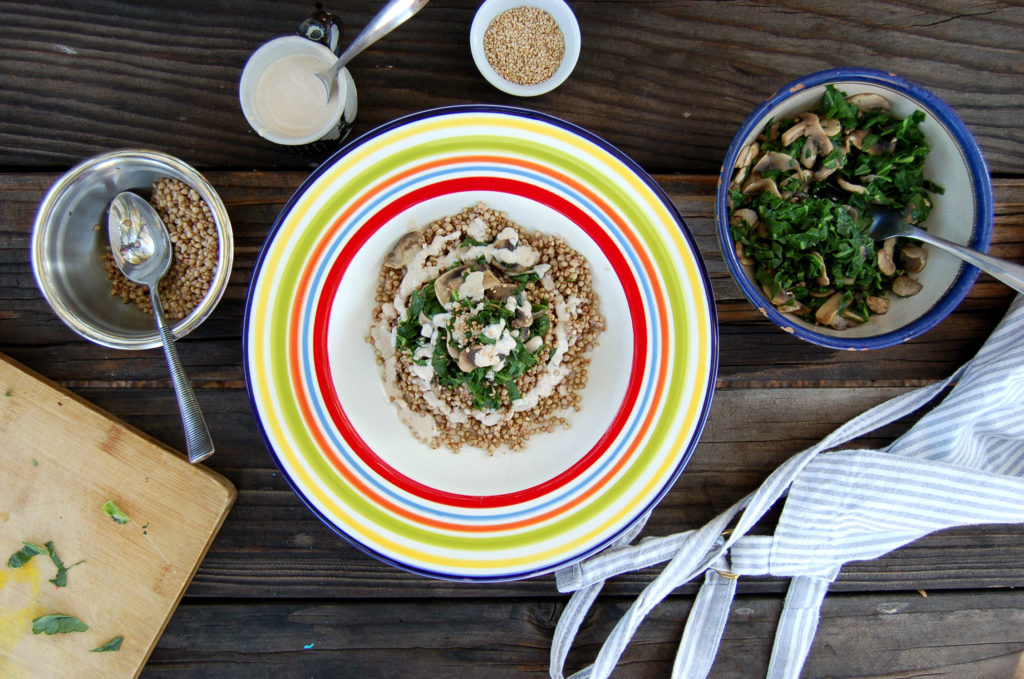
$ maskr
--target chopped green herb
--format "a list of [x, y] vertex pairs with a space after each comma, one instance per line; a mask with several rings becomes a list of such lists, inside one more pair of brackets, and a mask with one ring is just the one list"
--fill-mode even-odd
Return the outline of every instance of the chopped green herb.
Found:
[[119, 524], [126, 524], [131, 520], [112, 500], [108, 500], [103, 506], [103, 509], [106, 514], [112, 518], [112, 520]]
[[23, 548], [10, 556], [7, 563], [8, 567], [14, 569], [21, 568], [36, 555], [47, 554], [47, 548], [34, 543], [27, 542], [23, 542]]
[[[459, 299], [457, 288], [452, 291], [447, 310], [435, 293], [435, 284], [440, 278], [428, 282], [410, 295], [406, 312], [397, 328], [395, 343], [397, 350], [412, 355], [410, 359], [416, 365], [431, 366], [440, 386], [453, 390], [466, 389], [472, 398], [473, 408], [480, 410], [495, 410], [501, 407], [503, 391], [511, 401], [522, 397], [514, 381], [538, 363], [536, 347], [532, 353], [526, 349], [524, 341], [529, 337], [544, 336], [550, 327], [547, 299], [535, 304], [526, 301], [524, 292], [529, 285], [539, 280], [539, 276], [532, 271], [506, 277], [516, 285], [514, 292], [497, 298]], [[489, 351], [502, 358], [496, 362], [488, 361], [469, 371], [459, 368], [460, 355], [467, 351], [474, 352]], [[517, 329], [511, 325], [525, 304], [533, 320], [530, 327]], [[435, 328], [424, 334], [422, 318], [435, 319], [446, 319]], [[441, 275], [460, 267], [467, 268], [457, 263]], [[515, 298], [517, 304], [508, 305], [509, 297]], [[468, 269], [463, 274], [463, 279], [470, 273]]]
[[118, 651], [121, 647], [123, 640], [123, 636], [119, 636], [112, 639], [99, 647], [91, 649], [90, 652], [109, 652]]
[[39, 466], [39, 462], [34, 458], [32, 460], [33, 467], [37, 467]]
[[7, 397], [9, 397], [13, 396], [13, 392], [14, 393], [12, 388], [8, 388], [5, 393], [6, 398]]
[[910, 222], [924, 222], [932, 205], [930, 195], [944, 192], [942, 188], [924, 178], [924, 162], [929, 150], [921, 126], [926, 116], [919, 110], [902, 120], [885, 108], [865, 105], [863, 111], [844, 93], [829, 84], [815, 111], [766, 125], [747, 162], [730, 185], [730, 232], [741, 260], [753, 268], [754, 277], [778, 310], [839, 329], [869, 319], [872, 313], [884, 313], [889, 304], [885, 297], [895, 282], [911, 265], [900, 268], [900, 246], [876, 244], [866, 231], [876, 204], [901, 212]]
[[55, 567], [58, 569], [55, 578], [48, 580], [57, 587], [60, 588], [67, 586], [67, 574], [70, 569], [85, 562], [83, 560], [66, 567], [56, 553], [53, 542], [47, 542], [45, 546], [48, 554]]
[[64, 614], [49, 614], [33, 620], [32, 630], [34, 634], [44, 633], [48, 635], [72, 633], [73, 632], [84, 632], [89, 629], [88, 625], [72, 616]]

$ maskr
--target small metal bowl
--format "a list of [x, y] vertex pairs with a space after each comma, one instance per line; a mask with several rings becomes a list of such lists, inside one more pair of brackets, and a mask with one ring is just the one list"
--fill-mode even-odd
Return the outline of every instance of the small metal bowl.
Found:
[[182, 338], [200, 325], [212, 312], [225, 291], [233, 263], [233, 234], [225, 206], [211, 185], [194, 168], [171, 156], [151, 150], [118, 150], [87, 159], [70, 170], [53, 185], [42, 201], [34, 222], [31, 246], [31, 260], [34, 277], [44, 297], [60, 318], [79, 335], [97, 344], [116, 349], [145, 349], [160, 346], [161, 340], [153, 317], [111, 293], [112, 283], [107, 275], [103, 260], [107, 247], [106, 209], [111, 199], [122, 190], [133, 190], [148, 196], [155, 180], [166, 177], [180, 180], [197, 191], [209, 207], [217, 229], [219, 250], [216, 272], [205, 296], [191, 313], [173, 325], [175, 338]]

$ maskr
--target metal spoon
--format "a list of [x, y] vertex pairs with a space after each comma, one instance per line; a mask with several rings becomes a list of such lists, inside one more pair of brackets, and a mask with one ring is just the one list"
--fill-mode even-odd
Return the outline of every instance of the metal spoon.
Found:
[[194, 392], [181, 364], [176, 348], [172, 331], [164, 316], [158, 292], [158, 283], [168, 271], [172, 258], [172, 247], [166, 227], [152, 206], [140, 196], [129, 191], [117, 194], [110, 204], [108, 212], [108, 236], [115, 263], [122, 273], [133, 282], [148, 286], [154, 314], [162, 341], [185, 431], [189, 462], [196, 463], [210, 456], [214, 451], [214, 446]]
[[328, 101], [334, 95], [337, 89], [337, 77], [339, 72], [350, 60], [418, 12], [430, 0], [390, 0], [378, 13], [339, 57], [337, 61], [328, 69], [315, 75], [322, 82], [326, 90]]
[[873, 221], [867, 233], [876, 240], [882, 240], [893, 237], [902, 236], [925, 242], [950, 252], [964, 261], [981, 269], [1019, 292], [1024, 292], [1024, 266], [983, 253], [948, 241], [906, 222], [898, 212], [878, 207], [873, 214]]

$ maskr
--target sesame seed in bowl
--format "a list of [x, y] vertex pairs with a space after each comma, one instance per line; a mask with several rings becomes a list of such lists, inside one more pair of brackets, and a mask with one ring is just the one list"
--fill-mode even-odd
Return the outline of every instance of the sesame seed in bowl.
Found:
[[473, 58], [482, 75], [499, 90], [518, 96], [537, 96], [551, 91], [564, 82], [574, 69], [579, 55], [581, 42], [579, 25], [570, 7], [562, 0], [485, 0], [477, 11], [470, 32], [470, 44]]

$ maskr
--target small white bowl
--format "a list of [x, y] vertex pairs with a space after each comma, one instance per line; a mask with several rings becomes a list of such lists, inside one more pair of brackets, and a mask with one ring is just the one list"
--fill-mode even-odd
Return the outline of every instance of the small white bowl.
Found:
[[[496, 88], [509, 94], [524, 97], [536, 96], [547, 93], [562, 84], [573, 71], [578, 60], [581, 44], [581, 36], [578, 22], [571, 8], [562, 0], [485, 0], [478, 9], [471, 26], [470, 35], [470, 45], [473, 58], [481, 74]], [[550, 78], [534, 85], [520, 85], [503, 78], [491, 65], [487, 59], [484, 49], [484, 34], [493, 19], [504, 12], [522, 6], [534, 7], [546, 11], [553, 17], [564, 37], [565, 49], [560, 66]]]

